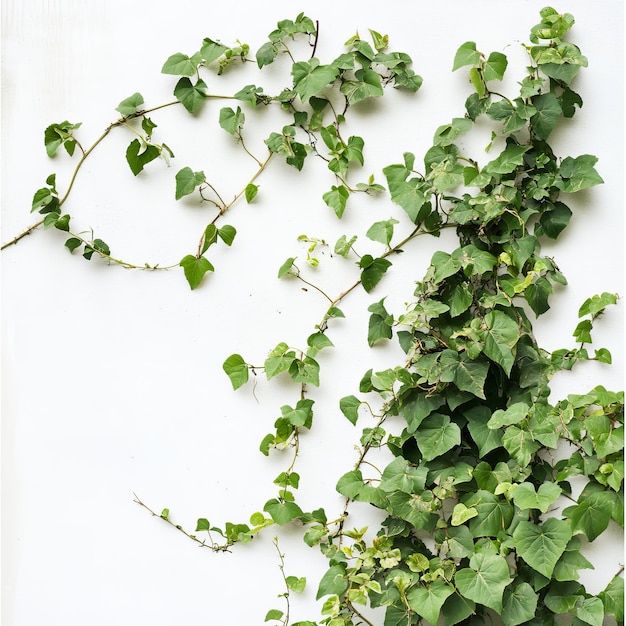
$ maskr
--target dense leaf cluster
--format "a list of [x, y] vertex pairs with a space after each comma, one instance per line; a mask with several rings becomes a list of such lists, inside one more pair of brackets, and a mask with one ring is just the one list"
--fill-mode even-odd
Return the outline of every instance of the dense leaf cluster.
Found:
[[[600, 386], [586, 393], [550, 403], [550, 377], [586, 358], [611, 363], [610, 351], [601, 348], [590, 355], [592, 323], [617, 297], [607, 292], [590, 298], [579, 309], [580, 322], [573, 333], [579, 347], [547, 352], [536, 343], [531, 321], [548, 310], [554, 284], [567, 284], [564, 276], [551, 258], [541, 256], [541, 238], [557, 239], [572, 215], [562, 196], [602, 183], [592, 155], [557, 158], [547, 140], [561, 119], [572, 116], [583, 101], [570, 87], [577, 71], [587, 63], [576, 46], [562, 40], [574, 18], [543, 9], [541, 23], [532, 29], [527, 74], [520, 82], [520, 95], [511, 100], [495, 92], [492, 81], [501, 80], [507, 67], [507, 57], [497, 51], [484, 56], [472, 41], [457, 50], [453, 70], [468, 66], [473, 92], [466, 101], [466, 114], [437, 129], [420, 174], [415, 168], [416, 156], [404, 154], [404, 161], [384, 169], [391, 197], [407, 214], [418, 230], [436, 234], [444, 226], [455, 226], [460, 244], [451, 252], [435, 253], [425, 276], [415, 286], [414, 301], [399, 317], [386, 311], [384, 298], [370, 306], [369, 345], [390, 339], [395, 335], [407, 357], [402, 366], [364, 374], [359, 389], [365, 399], [349, 396], [340, 401], [341, 412], [355, 425], [371, 394], [378, 398], [383, 408], [375, 428], [364, 428], [358, 464], [336, 483], [338, 492], [351, 501], [365, 502], [388, 513], [381, 529], [371, 542], [365, 539], [366, 529], [344, 529], [344, 520], [328, 523], [318, 510], [315, 515], [298, 513], [291, 502], [292, 517], [310, 524], [304, 540], [309, 545], [318, 545], [329, 560], [329, 568], [319, 585], [317, 598], [324, 599], [321, 624], [347, 626], [361, 622], [358, 606], [385, 607], [384, 626], [483, 624], [497, 616], [505, 625], [556, 623], [557, 616], [568, 614], [574, 623], [602, 625], [605, 614], [623, 620], [623, 578], [616, 576], [599, 596], [590, 595], [579, 582], [579, 570], [594, 566], [579, 551], [583, 542], [593, 542], [613, 521], [623, 526], [623, 393], [611, 392]], [[483, 116], [492, 120], [505, 148], [481, 168], [455, 142]], [[359, 259], [360, 283], [368, 293], [381, 279], [391, 261], [369, 256]], [[365, 473], [364, 460], [371, 447], [386, 447], [395, 458], [374, 478]], [[295, 351], [273, 350], [265, 366], [268, 378], [298, 362]], [[390, 249], [396, 220], [374, 223], [366, 235]], [[284, 416], [277, 423], [277, 435], [268, 435], [261, 447], [285, 443], [281, 434]], [[289, 426], [282, 434], [293, 437], [300, 424], [288, 418]], [[265, 509], [278, 525], [285, 522], [285, 510], [275, 517], [270, 507]], [[347, 255], [355, 241], [342, 240], [337, 246]], [[288, 259], [278, 275], [287, 275], [295, 259]], [[341, 187], [333, 190], [336, 203]]]

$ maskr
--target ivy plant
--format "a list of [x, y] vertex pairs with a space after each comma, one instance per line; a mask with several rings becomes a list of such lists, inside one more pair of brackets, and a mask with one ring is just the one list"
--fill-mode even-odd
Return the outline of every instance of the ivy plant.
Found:
[[[265, 612], [265, 622], [295, 626], [375, 624], [364, 607], [378, 610], [381, 626], [439, 625], [501, 623], [507, 626], [568, 623], [600, 626], [608, 616], [623, 624], [623, 576], [618, 571], [601, 594], [593, 595], [579, 582], [580, 570], [593, 567], [580, 550], [614, 523], [623, 527], [624, 395], [601, 386], [552, 401], [550, 383], [554, 375], [591, 360], [611, 364], [610, 349], [592, 346], [592, 331], [607, 308], [618, 304], [616, 293], [591, 294], [580, 306], [571, 345], [550, 352], [539, 345], [532, 326], [549, 308], [557, 286], [568, 282], [553, 258], [541, 254], [545, 240], [557, 241], [573, 217], [567, 198], [602, 183], [593, 154], [557, 155], [549, 142], [556, 128], [580, 109], [584, 100], [574, 89], [577, 75], [588, 63], [581, 50], [567, 39], [575, 18], [546, 6], [524, 45], [528, 63], [513, 95], [499, 92], [509, 64], [504, 52], [482, 52], [472, 40], [461, 44], [452, 57], [451, 71], [466, 73], [470, 90], [458, 116], [436, 128], [430, 148], [420, 157], [407, 151], [382, 170], [385, 186], [372, 175], [353, 183], [364, 163], [364, 138], [344, 132], [351, 107], [364, 99], [381, 97], [388, 85], [414, 92], [422, 85], [406, 53], [388, 51], [388, 37], [372, 30], [367, 41], [355, 34], [333, 61], [317, 59], [317, 24], [303, 14], [279, 22], [255, 55], [241, 42], [231, 47], [207, 37], [192, 54], [177, 52], [164, 61], [162, 73], [176, 77], [173, 102], [145, 109], [143, 96], [136, 92], [117, 105], [120, 115], [88, 149], [80, 145], [79, 124], [66, 121], [46, 127], [43, 141], [50, 157], [62, 148], [78, 161], [64, 193], [58, 193], [55, 174], [34, 195], [32, 210], [44, 215], [39, 225], [65, 232], [67, 249], [127, 267], [165, 269], [170, 264], [134, 264], [114, 257], [103, 239], [79, 235], [64, 208], [81, 165], [113, 129], [124, 128], [132, 137], [125, 155], [134, 176], [158, 158], [174, 159], [172, 149], [151, 139], [156, 125], [149, 116], [164, 106], [182, 105], [192, 116], [211, 98], [204, 75], [253, 61], [261, 72], [280, 55], [290, 56], [290, 87], [272, 96], [253, 83], [228, 97], [237, 104], [220, 109], [218, 123], [254, 162], [254, 172], [234, 198], [226, 202], [198, 164], [187, 164], [174, 175], [172, 193], [178, 199], [197, 193], [214, 213], [192, 249], [178, 264], [192, 290], [215, 268], [207, 255], [214, 244], [233, 245], [237, 231], [222, 218], [240, 198], [252, 203], [261, 191], [258, 180], [273, 159], [282, 159], [300, 173], [310, 155], [325, 160], [330, 174], [329, 189], [318, 199], [341, 219], [354, 194], [388, 195], [412, 227], [399, 235], [399, 218], [374, 221], [363, 234], [344, 234], [334, 243], [335, 263], [352, 263], [354, 278], [338, 295], [329, 295], [310, 277], [326, 239], [302, 235], [299, 240], [308, 247], [304, 263], [291, 255], [267, 276], [312, 287], [325, 300], [316, 325], [297, 347], [280, 340], [256, 364], [237, 352], [225, 358], [223, 369], [234, 389], [245, 388], [255, 375], [289, 380], [294, 394], [277, 409], [274, 425], [258, 444], [262, 455], [287, 455], [286, 465], [274, 480], [275, 496], [259, 504], [248, 520], [217, 526], [201, 516], [192, 532], [173, 522], [168, 508], [158, 513], [136, 496], [136, 502], [198, 544], [220, 552], [249, 542], [257, 535], [299, 525], [305, 545], [319, 549], [329, 562], [316, 587], [322, 613], [308, 621], [290, 622], [290, 597], [305, 590], [307, 579], [286, 573], [285, 555], [274, 538], [284, 586], [283, 604]], [[314, 427], [316, 389], [321, 386], [319, 352], [333, 347], [332, 326], [345, 315], [339, 306], [354, 290], [379, 291], [397, 253], [409, 253], [418, 236], [439, 236], [445, 228], [457, 234], [454, 249], [436, 251], [421, 276], [408, 276], [413, 298], [401, 312], [392, 312], [378, 294], [368, 307], [367, 345], [398, 342], [403, 358], [392, 368], [364, 371], [358, 388], [341, 399], [338, 410], [355, 428], [366, 422], [357, 437], [357, 458], [335, 482], [345, 506], [335, 515], [299, 504], [300, 473], [297, 466], [304, 433]], [[276, 106], [285, 114], [285, 124], [266, 135], [267, 153], [255, 156], [245, 144], [246, 111], [261, 106]], [[483, 165], [462, 147], [463, 135], [488, 130], [502, 147]], [[364, 528], [350, 527], [349, 510], [354, 502], [370, 504], [385, 518], [373, 536]], [[295, 59], [289, 45], [297, 38], [310, 40], [311, 57]], [[379, 247], [376, 255], [356, 252], [363, 237]], [[384, 468], [370, 461], [374, 452], [386, 452]]]

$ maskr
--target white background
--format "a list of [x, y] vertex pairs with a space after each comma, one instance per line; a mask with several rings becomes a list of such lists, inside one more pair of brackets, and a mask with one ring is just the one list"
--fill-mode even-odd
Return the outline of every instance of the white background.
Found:
[[[409, 230], [399, 208], [384, 200], [352, 200], [341, 223], [320, 198], [334, 181], [322, 162], [309, 159], [302, 174], [275, 159], [260, 181], [260, 194], [254, 204], [237, 203], [225, 220], [239, 230], [232, 250], [220, 246], [210, 257], [217, 269], [196, 292], [189, 291], [180, 269], [154, 273], [125, 270], [68, 254], [61, 232], [37, 232], [2, 253], [2, 626], [140, 624], [261, 624], [268, 608], [285, 608], [276, 596], [283, 591], [272, 531], [228, 555], [201, 549], [133, 502], [133, 491], [157, 511], [169, 506], [174, 521], [193, 531], [197, 517], [208, 517], [212, 523], [243, 522], [276, 493], [271, 480], [289, 464], [285, 456], [262, 457], [257, 448], [284, 404], [294, 404], [299, 391], [287, 383], [263, 381], [234, 393], [220, 365], [234, 351], [258, 365], [279, 341], [302, 347], [327, 306], [321, 295], [290, 280], [276, 281], [276, 270], [287, 257], [296, 256], [305, 274], [334, 297], [358, 276], [353, 262], [330, 256], [337, 236], [359, 234], [359, 253], [381, 251], [363, 235], [373, 221], [397, 217], [399, 234]], [[369, 27], [390, 35], [391, 48], [409, 53], [425, 85], [416, 96], [395, 92], [353, 111], [349, 131], [366, 139], [366, 166], [355, 182], [373, 173], [383, 183], [381, 168], [412, 150], [420, 160], [438, 126], [461, 114], [469, 88], [464, 71], [450, 73], [456, 47], [470, 39], [484, 52], [503, 51], [509, 56], [511, 77], [501, 88], [515, 94], [515, 70], [525, 62], [520, 48], [544, 3], [529, 0], [408, 2], [333, 3], [156, 1], [4, 0], [2, 6], [2, 239], [4, 243], [36, 220], [29, 213], [33, 192], [55, 171], [62, 192], [71, 174], [71, 160], [60, 154], [51, 163], [43, 147], [43, 128], [56, 121], [84, 122], [77, 136], [87, 147], [116, 116], [118, 102], [139, 90], [150, 107], [170, 100], [176, 78], [159, 74], [165, 58], [176, 52], [194, 53], [206, 36], [232, 45], [238, 37], [256, 50], [280, 19], [294, 19], [300, 10], [321, 23], [317, 56], [326, 63], [343, 51], [342, 43], [358, 30], [364, 38]], [[558, 155], [596, 154], [605, 184], [567, 199], [575, 215], [561, 240], [544, 248], [570, 280], [535, 327], [539, 342], [547, 349], [572, 346], [578, 307], [587, 296], [604, 291], [623, 293], [623, 9], [621, 0], [596, 3], [568, 0], [555, 7], [577, 17], [571, 36], [590, 61], [575, 83], [585, 106], [550, 139]], [[217, 124], [219, 109], [229, 102], [212, 101], [195, 120], [179, 107], [153, 113], [155, 142], [165, 141], [177, 155], [170, 169], [159, 159], [135, 180], [123, 159], [131, 134], [119, 128], [89, 157], [65, 208], [80, 229], [93, 228], [117, 256], [136, 263], [174, 263], [196, 249], [198, 238], [214, 212], [192, 199], [174, 201], [174, 173], [184, 166], [203, 171], [227, 198], [247, 183], [255, 165]], [[348, 319], [332, 325], [329, 334], [337, 348], [321, 352], [322, 388], [310, 394], [316, 400], [314, 429], [302, 443], [300, 504], [307, 510], [324, 505], [330, 517], [341, 512], [342, 498], [333, 491], [337, 478], [353, 466], [358, 433], [338, 411], [338, 398], [358, 392], [358, 380], [369, 367], [380, 369], [400, 362], [398, 347], [367, 349], [367, 306], [387, 295], [387, 309], [399, 315], [434, 251], [454, 246], [454, 237], [415, 242], [371, 295], [356, 291], [341, 305]], [[595, 344], [612, 349], [614, 366], [587, 364], [553, 381], [553, 400], [600, 385], [623, 389], [623, 305], [621, 301], [596, 325]], [[310, 586], [293, 608], [293, 619], [317, 619], [316, 587], [326, 560], [301, 542], [298, 532], [287, 529], [279, 536], [288, 574], [308, 577]], [[590, 592], [600, 592], [622, 563], [621, 531], [613, 528], [585, 551], [597, 568], [584, 574]], [[285, 58], [259, 75], [254, 65], [209, 81], [211, 93], [232, 93], [252, 81], [272, 94], [290, 83]], [[287, 122], [276, 111], [248, 112], [248, 144], [257, 155], [264, 155], [263, 139]], [[301, 233], [328, 240], [317, 271], [306, 268]], [[489, 136], [466, 139], [481, 164], [493, 157], [481, 153]], [[358, 523], [377, 525], [373, 513], [354, 507]]]

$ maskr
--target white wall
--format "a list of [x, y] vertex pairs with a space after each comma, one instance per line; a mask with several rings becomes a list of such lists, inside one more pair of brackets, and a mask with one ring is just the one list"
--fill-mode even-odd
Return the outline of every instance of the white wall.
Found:
[[[281, 579], [271, 532], [231, 554], [211, 555], [133, 503], [133, 491], [157, 511], [169, 506], [173, 520], [192, 530], [199, 516], [215, 522], [244, 521], [275, 493], [270, 482], [286, 463], [280, 457], [264, 458], [257, 445], [296, 390], [258, 380], [254, 396], [250, 387], [234, 394], [220, 364], [233, 351], [258, 364], [279, 340], [300, 346], [324, 313], [325, 301], [313, 291], [275, 278], [278, 267], [288, 256], [306, 256], [298, 234], [335, 239], [401, 212], [387, 201], [354, 203], [339, 223], [319, 197], [333, 182], [321, 163], [308, 162], [302, 174], [275, 161], [263, 178], [257, 203], [236, 205], [228, 219], [239, 231], [233, 249], [220, 248], [212, 258], [217, 270], [195, 293], [189, 290], [179, 269], [160, 273], [128, 271], [69, 255], [60, 232], [37, 232], [2, 254], [3, 301], [2, 510], [2, 622], [3, 626], [139, 624], [260, 624], [268, 608], [280, 608]], [[68, 158], [46, 159], [42, 130], [51, 122], [83, 121], [79, 136], [89, 145], [117, 115], [114, 109], [122, 99], [140, 90], [149, 106], [169, 101], [176, 79], [159, 74], [163, 62], [172, 52], [194, 52], [206, 35], [230, 44], [238, 37], [257, 48], [279, 19], [292, 18], [301, 10], [320, 22], [319, 58], [332, 59], [355, 31], [389, 33], [392, 48], [410, 53], [425, 86], [415, 97], [393, 92], [355, 116], [352, 129], [366, 139], [366, 175], [401, 159], [403, 150], [423, 154], [436, 127], [461, 114], [468, 89], [463, 72], [450, 73], [456, 47], [471, 39], [485, 52], [505, 50], [514, 64], [543, 3], [535, 0], [407, 2], [307, 3], [298, 9], [289, 1], [210, 3], [197, 0], [80, 2], [76, 0], [7, 0], [2, 6], [2, 239], [3, 243], [35, 221], [29, 212], [32, 194], [54, 170], [63, 189], [70, 173]], [[605, 184], [573, 198], [574, 219], [562, 239], [543, 250], [554, 257], [570, 282], [535, 328], [546, 349], [570, 346], [578, 307], [586, 297], [604, 291], [623, 293], [623, 9], [621, 1], [564, 0], [556, 7], [577, 17], [572, 36], [590, 62], [575, 83], [585, 106], [553, 139], [560, 155], [596, 154]], [[186, 165], [203, 170], [228, 194], [238, 189], [253, 169], [216, 123], [221, 102], [214, 102], [195, 121], [176, 108], [153, 114], [158, 136], [177, 154], [170, 170], [159, 161], [134, 180], [123, 158], [130, 136], [119, 129], [89, 157], [66, 207], [84, 229], [93, 227], [117, 255], [134, 262], [173, 263], [191, 252], [211, 213], [194, 202], [174, 202], [174, 173]], [[411, 298], [413, 282], [421, 278], [433, 251], [453, 243], [444, 237], [414, 246], [373, 294], [354, 293], [342, 306], [349, 319], [331, 329], [336, 349], [322, 354], [322, 379], [333, 383], [316, 397], [316, 428], [305, 438], [300, 468], [302, 505], [339, 512], [342, 498], [333, 492], [336, 478], [354, 465], [357, 431], [338, 413], [337, 399], [358, 391], [358, 381], [366, 369], [395, 363], [398, 350], [366, 348], [367, 305], [388, 294], [387, 307], [396, 313]], [[623, 302], [596, 325], [596, 343], [613, 351], [614, 366], [583, 365], [578, 372], [555, 380], [554, 398], [600, 385], [623, 389]], [[316, 580], [325, 567], [324, 558], [287, 530], [280, 537], [287, 573], [310, 578], [310, 586], [294, 609], [294, 619], [316, 619]], [[590, 591], [600, 591], [623, 563], [619, 528], [587, 549], [596, 571], [584, 573]], [[312, 278], [334, 295], [351, 282], [354, 266], [326, 253]], [[215, 80], [210, 89], [230, 92], [253, 80], [270, 90], [288, 84], [277, 67], [259, 78], [253, 68]], [[283, 124], [266, 112], [249, 144], [261, 151], [263, 138]]]

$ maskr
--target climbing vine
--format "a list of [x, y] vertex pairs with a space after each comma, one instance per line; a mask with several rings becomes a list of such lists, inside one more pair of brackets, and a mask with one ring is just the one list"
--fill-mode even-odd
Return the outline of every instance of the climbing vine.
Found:
[[[549, 384], [555, 374], [591, 360], [611, 364], [609, 348], [592, 348], [592, 330], [607, 308], [618, 303], [616, 293], [592, 294], [581, 304], [571, 346], [547, 352], [536, 340], [532, 322], [548, 311], [556, 286], [568, 284], [554, 258], [542, 255], [542, 241], [557, 240], [572, 218], [567, 196], [603, 183], [593, 155], [557, 156], [548, 141], [563, 119], [573, 117], [584, 102], [573, 86], [587, 59], [567, 37], [575, 18], [546, 7], [524, 46], [528, 62], [515, 94], [499, 93], [509, 62], [502, 52], [483, 53], [472, 40], [462, 44], [453, 56], [452, 70], [467, 73], [470, 92], [458, 116], [438, 127], [423, 158], [407, 151], [383, 169], [384, 185], [372, 175], [354, 183], [364, 163], [364, 138], [344, 132], [352, 106], [383, 95], [387, 85], [416, 92], [422, 84], [407, 53], [388, 51], [388, 37], [371, 29], [368, 40], [351, 36], [344, 52], [327, 64], [316, 58], [319, 25], [304, 15], [280, 22], [252, 59], [249, 46], [238, 42], [232, 48], [207, 37], [193, 54], [173, 53], [161, 71], [177, 77], [173, 102], [144, 109], [144, 96], [135, 92], [116, 107], [120, 115], [89, 148], [78, 139], [80, 124], [66, 121], [48, 126], [43, 137], [49, 157], [62, 148], [78, 161], [64, 192], [58, 192], [55, 174], [34, 195], [32, 207], [43, 219], [3, 247], [10, 246], [39, 225], [65, 232], [68, 251], [128, 268], [161, 269], [180, 267], [193, 290], [215, 269], [208, 255], [213, 244], [233, 245], [237, 230], [223, 219], [238, 201], [252, 203], [261, 191], [258, 182], [273, 159], [284, 159], [301, 177], [307, 157], [322, 158], [331, 174], [328, 189], [319, 200], [341, 219], [355, 194], [387, 194], [412, 226], [403, 233], [400, 218], [373, 222], [363, 234], [343, 234], [333, 245], [320, 237], [301, 236], [307, 257], [290, 256], [267, 276], [305, 285], [323, 299], [318, 322], [298, 347], [279, 340], [260, 360], [234, 352], [222, 364], [233, 389], [243, 388], [261, 375], [293, 382], [293, 397], [279, 408], [272, 430], [258, 443], [261, 454], [286, 456], [284, 468], [275, 479], [276, 493], [246, 520], [216, 525], [201, 517], [192, 531], [173, 522], [168, 508], [156, 511], [135, 495], [135, 502], [203, 547], [221, 552], [292, 523], [300, 524], [305, 545], [318, 548], [329, 562], [316, 590], [322, 617], [291, 623], [290, 596], [306, 589], [306, 579], [286, 573], [286, 561], [277, 537], [274, 542], [284, 585], [284, 605], [267, 610], [265, 622], [295, 626], [374, 624], [364, 607], [378, 610], [383, 626], [429, 624], [554, 624], [564, 614], [575, 624], [601, 625], [607, 615], [623, 623], [623, 579], [619, 571], [599, 595], [590, 594], [579, 581], [579, 570], [593, 567], [580, 550], [615, 522], [623, 527], [623, 392], [598, 387], [553, 402]], [[219, 111], [219, 126], [237, 142], [253, 166], [236, 195], [227, 200], [197, 164], [178, 169], [172, 185], [176, 200], [196, 193], [213, 214], [189, 253], [177, 263], [134, 263], [114, 256], [105, 240], [74, 228], [76, 219], [65, 212], [73, 185], [87, 157], [116, 128], [131, 134], [125, 160], [135, 176], [156, 159], [174, 160], [174, 152], [166, 143], [153, 143], [153, 112], [180, 104], [192, 115], [209, 99], [235, 100]], [[301, 477], [297, 468], [303, 433], [313, 428], [317, 387], [321, 390], [319, 352], [333, 347], [333, 326], [345, 314], [340, 306], [354, 290], [379, 291], [397, 254], [411, 254], [411, 246], [420, 236], [438, 237], [445, 228], [457, 234], [456, 248], [435, 252], [424, 275], [407, 277], [413, 293], [403, 312], [391, 312], [384, 296], [369, 304], [368, 346], [397, 341], [403, 361], [383, 371], [364, 370], [358, 389], [342, 398], [337, 411], [356, 427], [361, 425], [356, 457], [337, 480], [336, 490], [345, 500], [341, 511], [304, 510], [297, 500]], [[274, 96], [252, 83], [230, 96], [210, 94], [205, 76], [254, 61], [260, 72], [280, 55], [290, 56], [290, 86]], [[254, 154], [246, 143], [246, 111], [273, 105], [285, 114], [285, 125], [266, 136], [266, 153]], [[316, 283], [317, 251], [331, 245], [335, 258], [322, 262], [353, 263], [354, 279], [335, 295]], [[350, 509], [354, 502], [366, 503], [386, 515], [375, 535], [350, 525]], [[462, 147], [462, 138], [472, 133], [486, 133], [497, 152], [483, 165]], [[299, 37], [310, 43], [309, 57], [298, 60], [290, 46]], [[359, 253], [364, 238], [379, 252]]]

